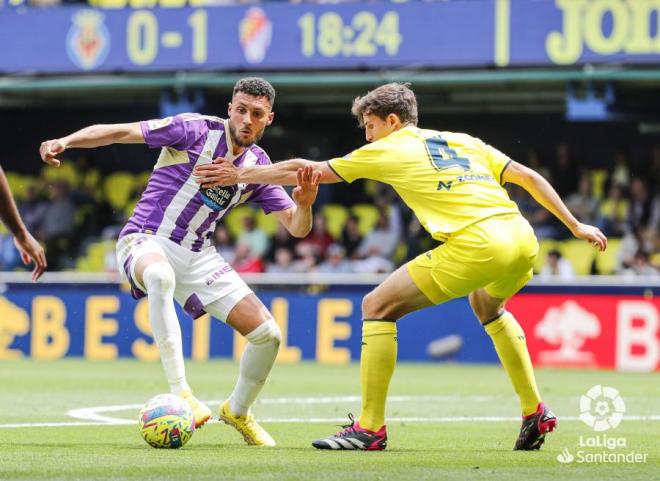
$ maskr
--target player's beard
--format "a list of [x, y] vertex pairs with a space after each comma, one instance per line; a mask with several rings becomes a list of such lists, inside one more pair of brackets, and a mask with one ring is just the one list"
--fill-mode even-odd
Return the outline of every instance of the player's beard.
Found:
[[249, 147], [250, 145], [255, 144], [259, 142], [263, 136], [265, 130], [265, 126], [258, 132], [254, 136], [250, 138], [246, 141], [241, 140], [238, 134], [236, 127], [230, 122], [229, 124], [230, 132], [234, 145], [242, 147]]

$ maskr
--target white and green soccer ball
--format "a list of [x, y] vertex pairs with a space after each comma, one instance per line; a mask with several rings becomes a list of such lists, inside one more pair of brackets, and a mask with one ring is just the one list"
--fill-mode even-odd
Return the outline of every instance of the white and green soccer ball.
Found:
[[151, 446], [155, 448], [167, 448], [174, 449], [179, 448], [186, 444], [193, 434], [195, 426], [193, 413], [188, 403], [180, 397], [172, 394], [161, 394], [146, 402], [139, 414], [139, 430], [144, 440]]

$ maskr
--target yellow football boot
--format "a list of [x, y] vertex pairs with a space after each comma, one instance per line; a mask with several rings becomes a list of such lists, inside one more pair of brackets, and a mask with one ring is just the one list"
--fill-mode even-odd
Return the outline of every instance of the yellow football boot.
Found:
[[195, 422], [195, 428], [197, 429], [202, 427], [212, 416], [212, 412], [210, 408], [205, 404], [192, 395], [192, 391], [186, 391], [181, 394], [182, 398], [188, 403], [192, 410]]
[[247, 416], [235, 416], [230, 412], [229, 403], [229, 399], [221, 405], [219, 413], [220, 420], [229, 425], [234, 427], [238, 432], [242, 434], [248, 445], [267, 446], [274, 446], [277, 444], [270, 435], [259, 425], [252, 414], [248, 412]]

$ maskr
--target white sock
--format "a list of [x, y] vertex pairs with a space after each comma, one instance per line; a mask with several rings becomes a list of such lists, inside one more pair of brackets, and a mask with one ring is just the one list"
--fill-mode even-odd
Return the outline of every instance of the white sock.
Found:
[[281, 334], [278, 326], [275, 321], [271, 319], [261, 325], [245, 336], [248, 342], [240, 362], [239, 378], [229, 399], [231, 413], [239, 417], [247, 415], [250, 407], [254, 402], [263, 387], [276, 358], [281, 340]]
[[182, 339], [180, 326], [175, 310], [173, 297], [175, 284], [175, 276], [173, 268], [165, 261], [153, 263], [147, 266], [143, 274], [144, 287], [147, 289], [149, 308], [149, 317], [155, 342], [159, 349], [162, 363], [172, 394], [181, 395], [182, 392], [191, 390], [186, 380], [183, 354], [182, 349]]

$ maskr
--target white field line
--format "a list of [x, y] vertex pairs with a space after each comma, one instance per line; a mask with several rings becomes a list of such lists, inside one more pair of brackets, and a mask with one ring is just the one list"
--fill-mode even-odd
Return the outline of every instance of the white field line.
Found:
[[[137, 420], [109, 416], [102, 414], [126, 411], [138, 411], [143, 404], [127, 404], [122, 405], [98, 406], [68, 410], [67, 415], [79, 420], [66, 422], [47, 422], [0, 424], [0, 429], [49, 427], [104, 426], [131, 425], [137, 424]], [[485, 422], [519, 422], [520, 417], [494, 416], [480, 416], [476, 417], [458, 416], [446, 416], [442, 417], [389, 417], [387, 422], [428, 423]], [[264, 398], [259, 400], [259, 404], [325, 404], [359, 402], [360, 396], [337, 396], [333, 397], [290, 397]], [[467, 400], [478, 401], [492, 400], [503, 397], [490, 395], [476, 396], [465, 396], [451, 395], [449, 396], [392, 396], [388, 399], [388, 403], [397, 402], [427, 402]], [[285, 418], [260, 418], [261, 423], [339, 423], [345, 422], [345, 418], [337, 418], [297, 417]], [[660, 421], [660, 415], [648, 416], [625, 416], [623, 420], [632, 421]], [[561, 416], [561, 421], [577, 421], [580, 417], [574, 416]], [[223, 400], [211, 400], [206, 403], [213, 405], [219, 405]]]
[[[459, 416], [457, 417], [388, 417], [388, 423], [394, 423], [398, 422], [409, 423], [444, 423], [467, 422], [519, 422], [521, 417], [467, 417]], [[82, 421], [74, 422], [23, 423], [7, 424], [0, 424], [0, 429], [23, 428], [54, 427], [103, 426], [134, 425], [138, 422], [125, 419], [117, 419], [113, 422], [86, 422]], [[346, 422], [346, 418], [260, 418], [259, 421], [263, 423], [325, 423], [340, 424]], [[660, 415], [651, 415], [649, 416], [624, 416], [623, 421], [660, 421]], [[559, 421], [578, 421], [580, 417], [574, 416], [561, 416]], [[220, 421], [210, 419], [209, 423], [217, 423]]]
[[[121, 411], [134, 410], [138, 410], [143, 406], [140, 404], [130, 404], [127, 405], [98, 406], [94, 407], [73, 409], [68, 411], [67, 415], [77, 419], [94, 422], [118, 424], [132, 424], [133, 421], [101, 414]], [[361, 398], [360, 396], [337, 396], [333, 397], [289, 397], [265, 398], [258, 401], [259, 404], [275, 405], [278, 404], [298, 404], [302, 405], [346, 403], [352, 402], [359, 403]], [[469, 400], [474, 401], [481, 401], [492, 400], [496, 396], [455, 396], [393, 396], [388, 398], [388, 402], [429, 402]], [[219, 405], [224, 401], [220, 400], [211, 400], [206, 402], [211, 405]]]
[[[335, 396], [333, 397], [287, 397], [265, 398], [258, 401], [259, 404], [327, 404], [343, 402], [360, 402], [361, 396]], [[463, 396], [457, 395], [413, 396], [396, 395], [388, 397], [388, 402], [428, 402], [451, 401], [487, 401], [502, 397], [503, 396], [485, 395], [479, 395]]]

